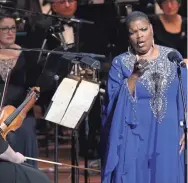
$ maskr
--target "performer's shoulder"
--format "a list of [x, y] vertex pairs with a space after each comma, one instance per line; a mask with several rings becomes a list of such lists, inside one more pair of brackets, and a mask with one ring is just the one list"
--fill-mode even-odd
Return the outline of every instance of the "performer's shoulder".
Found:
[[160, 53], [165, 53], [166, 55], [170, 52], [174, 51], [179, 53], [176, 49], [169, 47], [161, 45], [157, 45], [159, 46]]
[[133, 54], [129, 52], [125, 52], [115, 57], [112, 62], [112, 65], [116, 67], [127, 68], [129, 70], [131, 70], [132, 69], [134, 64], [136, 60], [136, 56]]
[[118, 63], [124, 62], [128, 62], [131, 56], [132, 57], [136, 57], [134, 55], [127, 51], [128, 52], [125, 52], [121, 54], [117, 55], [119, 56], [114, 57], [113, 62]]

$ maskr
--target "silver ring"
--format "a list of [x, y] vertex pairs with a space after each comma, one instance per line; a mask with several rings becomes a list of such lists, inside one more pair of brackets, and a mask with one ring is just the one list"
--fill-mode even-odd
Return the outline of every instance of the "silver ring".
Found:
[[138, 69], [142, 69], [144, 67], [140, 64], [138, 64], [137, 67]]

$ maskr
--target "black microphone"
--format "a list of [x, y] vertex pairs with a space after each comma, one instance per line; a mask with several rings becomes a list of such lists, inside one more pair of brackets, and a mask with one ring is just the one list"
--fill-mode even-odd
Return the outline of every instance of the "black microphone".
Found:
[[59, 24], [55, 24], [57, 25], [50, 26], [47, 31], [49, 33], [57, 33], [65, 31], [64, 30], [64, 29], [63, 25]]
[[175, 63], [179, 66], [182, 67], [186, 67], [186, 63], [182, 60], [177, 52], [173, 51], [172, 50], [169, 54], [168, 52], [168, 58], [171, 62]]

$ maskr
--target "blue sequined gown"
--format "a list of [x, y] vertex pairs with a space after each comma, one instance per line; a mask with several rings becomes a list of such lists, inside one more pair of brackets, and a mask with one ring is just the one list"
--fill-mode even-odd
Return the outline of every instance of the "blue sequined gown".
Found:
[[[113, 61], [109, 74], [107, 90], [107, 95], [101, 134], [102, 170], [102, 183], [184, 183], [184, 153], [179, 155], [180, 146], [179, 141], [183, 133], [183, 129], [180, 124], [183, 119], [183, 109], [179, 87], [179, 81], [177, 75], [177, 66], [168, 60], [167, 55], [172, 49], [163, 46], [159, 46], [159, 56], [150, 62], [150, 69], [145, 72], [137, 82], [134, 96], [130, 95], [127, 85], [127, 79], [131, 74], [135, 60], [135, 56], [128, 52], [116, 57]], [[186, 69], [182, 69], [182, 76], [184, 88], [184, 93], [187, 94], [186, 87]]]

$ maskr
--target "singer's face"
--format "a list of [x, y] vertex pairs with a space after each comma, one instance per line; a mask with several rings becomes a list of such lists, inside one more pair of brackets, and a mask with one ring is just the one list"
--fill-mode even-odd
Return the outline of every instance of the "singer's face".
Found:
[[73, 16], [77, 8], [77, 0], [56, 0], [56, 3], [52, 4], [52, 8], [54, 12], [60, 15], [65, 16]]
[[11, 18], [2, 18], [4, 19], [0, 20], [0, 44], [4, 46], [8, 46], [13, 44], [15, 43], [16, 33], [16, 27], [15, 20]]
[[131, 44], [136, 52], [139, 54], [145, 54], [149, 51], [153, 44], [153, 30], [151, 25], [147, 20], [143, 19], [140, 19], [130, 22], [129, 27], [129, 37]]

